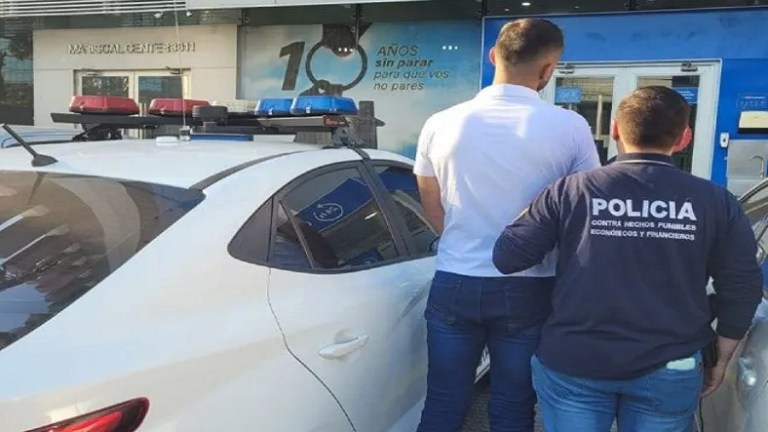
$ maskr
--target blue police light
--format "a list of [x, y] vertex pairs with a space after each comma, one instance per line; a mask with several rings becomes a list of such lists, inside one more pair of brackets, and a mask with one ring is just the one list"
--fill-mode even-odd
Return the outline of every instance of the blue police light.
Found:
[[346, 97], [336, 96], [299, 96], [293, 100], [290, 110], [292, 115], [325, 115], [329, 114], [344, 115], [358, 115], [358, 110], [354, 100]]
[[269, 117], [278, 116], [289, 116], [291, 113], [291, 106], [293, 102], [293, 99], [287, 98], [266, 98], [258, 101], [255, 112], [257, 116]]

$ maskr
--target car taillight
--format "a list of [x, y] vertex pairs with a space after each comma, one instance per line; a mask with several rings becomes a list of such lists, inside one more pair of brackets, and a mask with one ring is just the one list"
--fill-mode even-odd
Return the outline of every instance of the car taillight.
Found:
[[32, 430], [26, 432], [132, 432], [136, 431], [143, 421], [149, 408], [149, 401], [143, 397], [113, 406], [88, 414]]

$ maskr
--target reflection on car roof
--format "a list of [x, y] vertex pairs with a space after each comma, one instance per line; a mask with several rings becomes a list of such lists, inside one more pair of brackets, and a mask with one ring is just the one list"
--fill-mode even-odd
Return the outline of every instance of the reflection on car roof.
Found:
[[[174, 144], [160, 143], [155, 140], [125, 140], [94, 142], [82, 142], [35, 146], [61, 162], [45, 167], [45, 171], [119, 178], [188, 188], [203, 180], [216, 175], [221, 172], [255, 160], [291, 152], [314, 150], [321, 146], [293, 143], [293, 136], [261, 137], [255, 142], [217, 141], [198, 140], [189, 142], [180, 141]], [[31, 169], [29, 155], [21, 146], [1, 150], [0, 170], [16, 170], [27, 171]]]

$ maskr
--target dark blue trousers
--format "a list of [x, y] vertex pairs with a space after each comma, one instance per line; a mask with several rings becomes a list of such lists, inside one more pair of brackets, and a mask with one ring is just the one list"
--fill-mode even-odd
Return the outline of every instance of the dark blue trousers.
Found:
[[489, 419], [492, 432], [532, 432], [534, 428], [534, 412], [536, 399], [531, 380], [531, 358], [538, 345], [541, 326], [551, 311], [550, 297], [555, 278], [491, 277], [470, 277], [437, 271], [433, 281], [425, 313], [427, 322], [429, 362], [427, 395], [418, 432], [459, 432], [473, 399], [475, 375], [483, 350], [487, 345], [490, 356], [491, 399], [489, 406]]

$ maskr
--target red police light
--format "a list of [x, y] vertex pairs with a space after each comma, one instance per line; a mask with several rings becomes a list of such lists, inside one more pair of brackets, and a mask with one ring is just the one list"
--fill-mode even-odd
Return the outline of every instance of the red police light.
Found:
[[148, 112], [153, 115], [166, 116], [179, 116], [184, 114], [191, 115], [194, 107], [198, 106], [202, 106], [206, 107], [210, 105], [208, 101], [187, 99], [161, 98], [151, 100]]
[[69, 111], [74, 113], [89, 114], [111, 114], [134, 115], [139, 113], [139, 108], [136, 102], [132, 99], [127, 97], [107, 96], [97, 96], [90, 95], [86, 96], [74, 96], [70, 102]]

